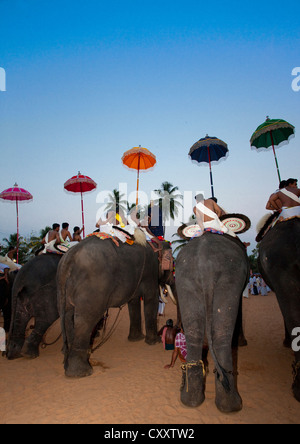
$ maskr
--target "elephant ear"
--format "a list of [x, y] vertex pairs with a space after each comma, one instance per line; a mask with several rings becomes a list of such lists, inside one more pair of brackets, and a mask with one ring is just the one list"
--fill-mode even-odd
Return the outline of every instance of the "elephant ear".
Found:
[[232, 231], [237, 234], [240, 234], [244, 233], [249, 230], [251, 226], [251, 222], [249, 218], [246, 216], [242, 214], [234, 213], [230, 213], [224, 215], [220, 217], [220, 219], [225, 226]]

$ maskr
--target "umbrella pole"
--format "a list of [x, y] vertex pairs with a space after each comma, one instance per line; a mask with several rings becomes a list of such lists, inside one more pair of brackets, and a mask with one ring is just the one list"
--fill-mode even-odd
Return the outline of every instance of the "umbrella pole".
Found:
[[277, 158], [275, 151], [273, 138], [272, 131], [270, 131], [270, 133], [272, 145], [275, 161], [276, 166], [277, 170], [278, 178], [279, 178], [279, 182], [280, 184], [281, 180], [279, 169]]
[[83, 200], [83, 194], [81, 190], [81, 204], [82, 216], [82, 220], [83, 234], [83, 238], [85, 237], [85, 233], [84, 220], [84, 215]]
[[18, 199], [16, 199], [16, 205], [17, 221], [17, 265], [19, 262], [19, 220], [18, 203]]
[[137, 185], [136, 200], [136, 208], [138, 205], [138, 197], [139, 185], [139, 181], [140, 165], [140, 153], [139, 155], [138, 164], [137, 179]]
[[213, 179], [212, 174], [211, 162], [210, 153], [209, 147], [207, 147], [208, 149], [209, 166], [210, 172], [211, 189], [212, 193], [212, 197], [214, 197]]

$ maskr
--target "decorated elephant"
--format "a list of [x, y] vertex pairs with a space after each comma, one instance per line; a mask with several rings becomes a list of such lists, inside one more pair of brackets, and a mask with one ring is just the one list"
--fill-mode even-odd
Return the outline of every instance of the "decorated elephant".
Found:
[[117, 245], [110, 240], [100, 240], [96, 235], [88, 238], [72, 249], [63, 257], [59, 265], [57, 277], [58, 287], [58, 301], [64, 344], [64, 364], [66, 377], [82, 377], [91, 375], [92, 368], [89, 362], [89, 336], [92, 328], [109, 307], [121, 307], [128, 303], [130, 322], [129, 340], [134, 341], [143, 339], [141, 316], [141, 298], [143, 299], [146, 335], [145, 340], [147, 344], [155, 344], [159, 339], [157, 333], [157, 319], [159, 296], [159, 264], [157, 255], [145, 240], [145, 236], [131, 244], [121, 242]]
[[[284, 320], [289, 335], [293, 340], [293, 335], [296, 330], [300, 328], [300, 218], [295, 218], [290, 220], [279, 222], [262, 237], [261, 232], [256, 239], [260, 240], [259, 247], [259, 265], [262, 276], [269, 287], [275, 292]], [[295, 361], [293, 364], [293, 372], [294, 378], [292, 386], [294, 396], [300, 403], [300, 352], [299, 347], [296, 347], [295, 354]]]
[[[12, 317], [7, 348], [7, 355], [8, 359], [13, 359], [21, 357], [35, 358], [39, 356], [39, 346], [48, 328], [58, 319], [59, 315], [57, 307], [57, 294], [56, 277], [57, 269], [61, 256], [57, 254], [45, 254], [35, 257], [25, 264], [17, 273], [12, 290]], [[34, 327], [30, 335], [25, 340], [25, 331], [28, 323], [31, 318], [35, 318]]]
[[249, 277], [249, 263], [245, 248], [242, 242], [231, 236], [205, 232], [202, 236], [192, 239], [180, 252], [176, 261], [176, 285], [180, 310], [187, 346], [187, 362], [182, 366], [183, 374], [183, 381], [181, 391], [181, 400], [183, 404], [192, 407], [196, 407], [202, 404], [205, 398], [205, 372], [202, 354], [202, 349], [206, 338], [215, 366], [216, 404], [220, 411], [227, 413], [240, 410], [242, 406], [242, 401], [236, 387], [233, 373], [232, 342], [242, 294]]

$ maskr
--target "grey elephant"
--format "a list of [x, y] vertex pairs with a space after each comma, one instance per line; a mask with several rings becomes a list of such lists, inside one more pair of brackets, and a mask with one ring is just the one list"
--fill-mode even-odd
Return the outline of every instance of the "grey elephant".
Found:
[[[300, 217], [278, 223], [271, 229], [266, 234], [259, 243], [259, 268], [264, 279], [268, 286], [275, 292], [284, 320], [289, 337], [293, 339], [293, 332], [300, 328]], [[293, 366], [293, 380], [292, 389], [295, 398], [300, 402], [300, 350], [297, 343], [294, 351], [295, 359]], [[260, 240], [261, 235], [258, 235], [257, 240]]]
[[242, 293], [249, 279], [249, 263], [244, 245], [236, 238], [226, 235], [207, 233], [190, 241], [180, 252], [176, 261], [176, 285], [181, 316], [187, 344], [187, 362], [183, 366], [183, 382], [181, 390], [181, 400], [183, 404], [192, 407], [196, 407], [202, 404], [205, 398], [205, 373], [202, 355], [202, 348], [206, 337], [211, 355], [215, 365], [216, 404], [219, 410], [226, 413], [238, 411], [242, 408], [242, 401], [235, 385], [233, 372], [232, 343]]
[[65, 375], [69, 377], [84, 377], [92, 374], [92, 368], [89, 362], [89, 337], [91, 329], [110, 307], [120, 307], [128, 303], [130, 322], [129, 340], [134, 341], [143, 339], [141, 316], [141, 303], [139, 299], [143, 298], [146, 335], [145, 342], [151, 345], [159, 341], [157, 333], [157, 325], [159, 274], [159, 265], [157, 255], [150, 246], [146, 244], [144, 234], [142, 244], [136, 242], [132, 245], [120, 243], [118, 246], [110, 240], [101, 240], [94, 236], [89, 237], [73, 248], [63, 257], [59, 265], [57, 276], [58, 288], [58, 301], [64, 344], [64, 361]]
[[[47, 330], [58, 318], [56, 275], [58, 266], [61, 256], [57, 254], [45, 254], [35, 257], [28, 262], [17, 272], [12, 289], [12, 316], [6, 355], [8, 359], [15, 359], [20, 357], [35, 358], [39, 356], [39, 346]], [[30, 335], [25, 340], [25, 331], [28, 323], [31, 318], [35, 318], [34, 327]]]

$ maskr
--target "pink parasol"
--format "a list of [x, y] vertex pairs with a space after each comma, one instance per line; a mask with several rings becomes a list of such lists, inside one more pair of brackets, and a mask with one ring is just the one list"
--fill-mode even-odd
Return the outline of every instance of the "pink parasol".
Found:
[[18, 202], [29, 201], [33, 200], [33, 196], [26, 190], [22, 188], [21, 188], [15, 183], [13, 187], [5, 190], [1, 193], [0, 194], [0, 199], [5, 200], [11, 201], [15, 201], [16, 202], [17, 224], [17, 264], [18, 262], [18, 254], [19, 248], [18, 244], [19, 238], [19, 219]]
[[95, 189], [96, 189], [97, 185], [90, 177], [83, 175], [79, 172], [76, 176], [71, 177], [70, 179], [65, 182], [64, 187], [67, 191], [74, 193], [80, 193], [81, 195], [81, 203], [82, 219], [83, 233], [83, 237], [85, 237], [84, 219], [83, 198], [83, 193], [89, 192]]

